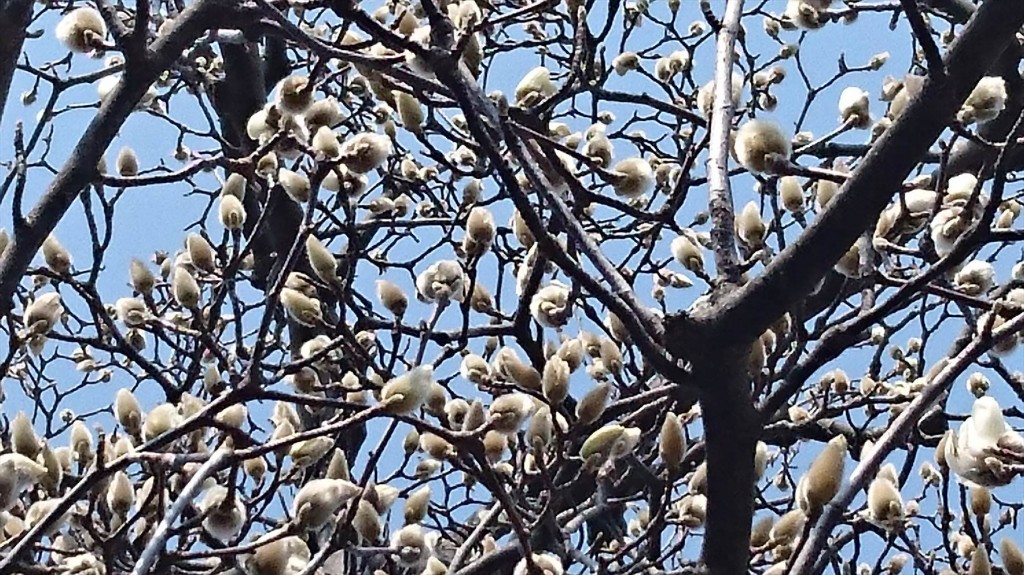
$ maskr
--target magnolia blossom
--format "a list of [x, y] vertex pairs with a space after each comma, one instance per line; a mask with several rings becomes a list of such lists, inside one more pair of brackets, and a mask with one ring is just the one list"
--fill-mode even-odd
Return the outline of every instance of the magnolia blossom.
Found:
[[975, 399], [970, 416], [961, 425], [958, 432], [950, 431], [945, 443], [944, 457], [951, 470], [966, 483], [990, 487], [1008, 484], [1019, 471], [1007, 469], [1006, 465], [1024, 459], [1024, 438], [1007, 424], [997, 401], [988, 395]]

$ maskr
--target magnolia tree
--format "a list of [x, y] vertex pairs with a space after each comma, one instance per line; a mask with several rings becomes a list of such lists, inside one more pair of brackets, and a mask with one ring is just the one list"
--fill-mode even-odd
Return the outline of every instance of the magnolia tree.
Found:
[[0, 458], [0, 572], [35, 574], [533, 574], [952, 573], [1024, 575], [1024, 502], [1023, 375], [1024, 265], [1019, 264], [1024, 160], [1024, 12], [1016, 0], [593, 1], [138, 0], [132, 3], [7, 0], [0, 5], [0, 86], [4, 104], [0, 302], [4, 404]]

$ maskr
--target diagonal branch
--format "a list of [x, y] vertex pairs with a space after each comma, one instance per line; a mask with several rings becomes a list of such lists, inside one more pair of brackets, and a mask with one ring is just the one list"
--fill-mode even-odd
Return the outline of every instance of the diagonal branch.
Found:
[[82, 190], [95, 178], [98, 161], [151, 84], [208, 28], [217, 26], [231, 11], [232, 4], [226, 0], [199, 0], [183, 11], [167, 34], [157, 39], [143, 60], [130, 63], [117, 86], [90, 123], [67, 160], [37, 204], [26, 217], [23, 225], [16, 226], [11, 242], [0, 257], [0, 315], [6, 315], [13, 307], [13, 295], [21, 278], [45, 239], [56, 226]]
[[714, 324], [714, 329], [705, 336], [751, 341], [814, 287], [872, 222], [900, 188], [902, 182], [940, 134], [976, 84], [1013, 39], [1015, 33], [1024, 22], [1024, 13], [1015, 0], [987, 0], [977, 11], [946, 55], [946, 79], [928, 78], [922, 91], [870, 151], [828, 207], [801, 236], [778, 255], [767, 267], [764, 273], [725, 298], [717, 307], [688, 319], [699, 324]]

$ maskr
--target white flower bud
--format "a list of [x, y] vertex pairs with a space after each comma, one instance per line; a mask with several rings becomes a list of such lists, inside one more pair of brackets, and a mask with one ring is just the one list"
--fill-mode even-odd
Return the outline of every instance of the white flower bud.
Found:
[[592, 389], [583, 396], [577, 405], [576, 410], [577, 419], [581, 425], [588, 425], [598, 420], [604, 412], [611, 390], [611, 385], [606, 381], [601, 381]]
[[840, 115], [840, 120], [845, 123], [849, 122], [852, 127], [863, 129], [869, 127], [871, 123], [871, 119], [869, 111], [870, 102], [868, 92], [858, 87], [851, 86], [844, 89], [839, 98], [838, 106]]
[[317, 298], [309, 297], [298, 291], [287, 287], [282, 289], [279, 298], [280, 301], [285, 310], [291, 318], [302, 325], [313, 327], [321, 324], [323, 320], [320, 302]]
[[25, 327], [24, 335], [28, 337], [36, 335], [46, 335], [57, 325], [65, 311], [59, 294], [55, 292], [49, 292], [38, 297], [26, 306], [23, 316], [23, 323]]
[[182, 417], [175, 405], [169, 403], [165, 403], [157, 406], [146, 415], [142, 431], [143, 439], [149, 441], [181, 425], [182, 421]]
[[752, 120], [745, 123], [737, 132], [735, 144], [735, 155], [742, 165], [752, 172], [757, 173], [770, 172], [770, 158], [775, 157], [788, 161], [791, 151], [791, 145], [790, 140], [776, 124], [762, 120]]
[[290, 114], [302, 114], [312, 104], [313, 96], [313, 91], [308, 77], [299, 75], [294, 75], [285, 78], [279, 83], [275, 101], [278, 108], [283, 112]]
[[45, 263], [53, 272], [59, 275], [66, 275], [70, 273], [72, 264], [72, 259], [70, 254], [60, 243], [55, 235], [52, 233], [47, 236], [42, 245], [41, 250]]
[[746, 204], [736, 220], [737, 235], [745, 244], [754, 248], [760, 247], [763, 244], [767, 230], [764, 222], [761, 218], [758, 206], [755, 202], [751, 201]]
[[552, 81], [550, 75], [550, 71], [544, 67], [536, 67], [527, 73], [518, 84], [515, 89], [515, 97], [517, 105], [527, 107], [537, 103], [542, 99], [553, 95], [557, 92], [557, 88]]
[[655, 181], [654, 172], [649, 163], [642, 158], [637, 157], [623, 160], [617, 163], [612, 169], [613, 174], [612, 185], [613, 189], [617, 195], [628, 198], [635, 198], [646, 194], [653, 188]]
[[420, 103], [416, 97], [406, 92], [398, 91], [394, 93], [396, 108], [403, 127], [415, 134], [421, 133], [425, 117]]
[[118, 173], [121, 177], [133, 177], [138, 175], [139, 171], [139, 163], [138, 158], [134, 150], [130, 147], [124, 146], [118, 152], [115, 162], [115, 166]]
[[986, 76], [981, 79], [962, 106], [957, 116], [960, 121], [966, 124], [974, 122], [983, 123], [996, 118], [1005, 108], [1008, 96], [1005, 79], [998, 76]]
[[214, 250], [208, 241], [201, 235], [194, 233], [189, 233], [186, 238], [186, 245], [191, 263], [197, 269], [207, 272], [212, 272], [216, 270], [216, 258]]
[[805, 204], [805, 200], [802, 187], [795, 176], [785, 176], [779, 179], [777, 186], [783, 206], [786, 210], [794, 214], [801, 214], [804, 210]]
[[277, 175], [278, 181], [286, 193], [295, 201], [301, 203], [307, 202], [311, 196], [311, 185], [307, 176], [303, 174], [284, 168], [279, 168]]
[[620, 76], [624, 76], [627, 72], [641, 68], [640, 67], [640, 57], [634, 52], [623, 52], [615, 57], [612, 61], [612, 65], [615, 71]]
[[408, 298], [404, 292], [395, 284], [385, 279], [378, 279], [376, 282], [376, 290], [378, 298], [384, 307], [396, 317], [401, 318], [405, 313], [408, 307]]
[[115, 395], [114, 410], [115, 418], [126, 433], [136, 437], [141, 432], [142, 422], [142, 411], [139, 403], [132, 392], [126, 388], [120, 388]]
[[406, 524], [420, 523], [425, 517], [427, 513], [431, 495], [431, 490], [429, 486], [425, 485], [424, 486], [410, 494], [405, 504], [403, 513]]
[[470, 210], [466, 223], [466, 234], [462, 244], [464, 252], [470, 257], [479, 256], [487, 252], [490, 248], [495, 236], [496, 230], [493, 216], [490, 211], [483, 207], [477, 206]]
[[292, 514], [298, 526], [302, 528], [315, 531], [327, 524], [334, 516], [347, 502], [360, 494], [361, 489], [350, 482], [338, 479], [313, 479], [306, 483], [297, 493], [293, 502]]
[[320, 126], [313, 135], [312, 142], [312, 148], [317, 152], [323, 155], [323, 157], [330, 159], [337, 158], [341, 152], [341, 144], [336, 133], [327, 126]]
[[827, 443], [798, 484], [796, 492], [797, 500], [801, 510], [810, 517], [815, 517], [821, 513], [824, 508], [837, 494], [842, 481], [848, 444], [845, 436], [838, 435]]
[[332, 253], [314, 235], [310, 234], [306, 239], [305, 243], [307, 256], [314, 271], [319, 278], [326, 283], [331, 283], [336, 279], [337, 261]]
[[381, 402], [387, 402], [390, 411], [400, 414], [409, 414], [414, 412], [422, 406], [427, 399], [434, 381], [433, 376], [433, 366], [427, 364], [412, 369], [404, 374], [389, 381], [381, 390]]
[[172, 293], [175, 300], [182, 307], [188, 309], [193, 309], [198, 307], [201, 294], [199, 284], [189, 271], [182, 266], [175, 267], [172, 285]]
[[231, 173], [223, 184], [219, 195], [222, 199], [227, 196], [232, 196], [240, 201], [244, 199], [247, 187], [247, 180], [242, 174], [236, 173]]
[[55, 29], [55, 34], [57, 38], [65, 47], [73, 52], [82, 53], [90, 52], [94, 49], [102, 47], [104, 38], [107, 32], [106, 24], [98, 11], [91, 7], [82, 7], [74, 10], [64, 16], [58, 23]]
[[348, 169], [358, 174], [363, 174], [375, 169], [387, 160], [393, 150], [391, 139], [383, 135], [368, 132], [359, 134], [344, 142], [341, 151], [341, 159]]
[[682, 427], [678, 418], [675, 414], [670, 412], [666, 414], [659, 436], [659, 454], [668, 469], [673, 473], [677, 472], [685, 454], [686, 450], [686, 443]]
[[220, 200], [218, 213], [221, 224], [228, 230], [241, 230], [247, 218], [247, 214], [240, 199], [233, 195], [224, 195]]

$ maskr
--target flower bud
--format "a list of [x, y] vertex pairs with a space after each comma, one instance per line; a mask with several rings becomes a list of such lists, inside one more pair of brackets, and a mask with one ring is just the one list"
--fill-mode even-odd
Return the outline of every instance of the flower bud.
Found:
[[986, 546], [982, 545], [975, 548], [971, 558], [970, 567], [968, 573], [970, 575], [991, 575], [992, 571], [990, 561], [988, 557]]
[[1007, 575], [1024, 575], [1024, 554], [1018, 545], [1013, 542], [1009, 537], [1003, 537], [1000, 542], [999, 547], [1004, 570]]
[[793, 176], [785, 176], [780, 178], [777, 185], [783, 206], [786, 210], [794, 214], [798, 214], [804, 212], [805, 201], [802, 188], [797, 178]]
[[175, 300], [181, 307], [188, 309], [194, 309], [198, 307], [201, 293], [199, 285], [195, 278], [182, 265], [175, 268], [172, 284], [172, 293]]
[[130, 279], [134, 290], [139, 293], [145, 295], [150, 295], [155, 284], [155, 277], [149, 268], [140, 260], [133, 258], [130, 263]]
[[890, 524], [903, 520], [903, 503], [897, 486], [886, 477], [876, 477], [869, 486], [868, 495], [868, 508], [871, 518], [883, 524]]
[[186, 245], [192, 265], [198, 269], [208, 272], [213, 272], [216, 268], [216, 259], [214, 250], [208, 241], [201, 235], [194, 233], [190, 233], [186, 238]]
[[342, 144], [341, 157], [342, 161], [349, 169], [358, 174], [363, 174], [375, 169], [387, 160], [393, 150], [391, 139], [383, 135], [368, 132], [358, 134]]
[[130, 147], [124, 146], [119, 151], [116, 157], [115, 164], [117, 173], [122, 177], [133, 177], [138, 175], [139, 171], [139, 160], [134, 150]]
[[31, 458], [35, 458], [42, 446], [40, 441], [36, 434], [28, 417], [23, 411], [19, 411], [11, 423], [10, 433], [12, 446], [15, 452], [24, 456]]
[[134, 502], [134, 498], [135, 494], [129, 477], [122, 471], [118, 471], [113, 477], [108, 486], [106, 496], [106, 502], [110, 510], [116, 515], [122, 517], [126, 516]]
[[542, 389], [544, 395], [552, 405], [556, 406], [563, 402], [568, 395], [568, 388], [571, 371], [569, 364], [563, 359], [557, 355], [547, 359], [544, 369], [542, 379]]
[[181, 425], [182, 421], [182, 417], [175, 405], [168, 403], [164, 403], [157, 406], [146, 415], [143, 426], [142, 434], [145, 441], [149, 441]]
[[325, 476], [330, 479], [338, 479], [351, 481], [350, 469], [347, 458], [343, 450], [335, 447]]
[[202, 526], [212, 537], [224, 543], [230, 542], [237, 536], [246, 520], [246, 508], [237, 493], [231, 494], [225, 486], [215, 485], [208, 489], [197, 507], [203, 517]]
[[107, 32], [106, 24], [98, 11], [91, 7], [82, 7], [74, 10], [65, 15], [58, 23], [55, 29], [56, 38], [70, 51], [80, 53], [85, 53], [102, 47], [104, 38]]
[[417, 134], [421, 132], [423, 128], [424, 118], [424, 113], [420, 103], [416, 97], [406, 92], [399, 91], [394, 94], [397, 111], [403, 127], [413, 133]]
[[325, 158], [330, 159], [337, 158], [341, 152], [341, 145], [337, 133], [325, 126], [320, 126], [313, 135], [312, 142], [312, 148]]
[[424, 486], [410, 494], [405, 504], [403, 512], [405, 523], [408, 524], [420, 523], [426, 516], [428, 510], [431, 494], [431, 490], [429, 486], [425, 485]]
[[247, 180], [242, 174], [236, 173], [231, 173], [222, 185], [220, 193], [221, 200], [227, 196], [232, 196], [240, 201], [244, 199], [247, 187]]
[[617, 195], [627, 198], [635, 198], [646, 194], [653, 188], [655, 181], [654, 172], [649, 163], [642, 158], [629, 158], [616, 163], [612, 169], [613, 174], [612, 185], [613, 189]]
[[299, 75], [292, 75], [282, 80], [278, 87], [276, 102], [277, 107], [283, 112], [291, 114], [301, 114], [312, 104], [313, 96], [313, 91], [308, 77]]
[[517, 85], [515, 89], [515, 97], [517, 105], [527, 107], [537, 103], [543, 98], [554, 95], [558, 90], [551, 80], [550, 75], [550, 71], [546, 68], [541, 66], [533, 69], [526, 74]]
[[299, 203], [307, 202], [311, 196], [311, 185], [309, 180], [306, 175], [284, 168], [279, 168], [277, 175], [278, 181], [286, 193], [295, 201]]
[[552, 439], [554, 425], [552, 415], [549, 407], [545, 406], [538, 410], [531, 420], [526, 435], [527, 444], [538, 450], [544, 450]]
[[327, 524], [342, 507], [350, 500], [358, 496], [361, 491], [359, 487], [350, 482], [338, 479], [314, 479], [307, 482], [297, 493], [293, 502], [292, 513], [297, 525], [301, 528], [315, 531]]
[[861, 129], [869, 127], [871, 123], [871, 119], [869, 111], [869, 93], [858, 87], [851, 86], [844, 89], [840, 96], [838, 104], [840, 119], [843, 123], [849, 123], [850, 126]]
[[379, 538], [383, 529], [381, 523], [381, 519], [379, 514], [372, 504], [365, 499], [360, 499], [356, 513], [351, 524], [363, 543], [370, 544], [376, 542]]
[[55, 273], [59, 275], [65, 275], [69, 274], [72, 264], [72, 259], [70, 254], [60, 243], [54, 234], [50, 233], [42, 244], [41, 249], [46, 265]]
[[845, 457], [848, 444], [845, 436], [837, 435], [828, 442], [799, 482], [796, 493], [798, 504], [805, 514], [811, 517], [817, 517], [837, 493], [841, 484], [845, 465]]
[[528, 395], [516, 392], [497, 397], [492, 403], [489, 411], [492, 424], [494, 429], [502, 433], [511, 434], [517, 432], [526, 418], [532, 414], [534, 405], [532, 400]]
[[141, 407], [134, 395], [128, 388], [120, 388], [115, 395], [114, 410], [114, 414], [116, 419], [125, 432], [133, 436], [137, 436], [141, 432], [142, 422], [142, 414]]
[[414, 368], [406, 373], [391, 380], [381, 388], [381, 402], [387, 403], [390, 412], [400, 414], [411, 414], [421, 407], [428, 397], [433, 381], [433, 366], [428, 364]]
[[674, 259], [681, 264], [687, 269], [695, 273], [703, 273], [703, 258], [700, 246], [688, 234], [682, 234], [677, 237], [671, 242], [670, 249]]
[[223, 195], [219, 204], [219, 219], [221, 223], [226, 229], [234, 231], [242, 229], [247, 218], [247, 213], [240, 199], [233, 195]]
[[408, 307], [408, 298], [404, 292], [395, 284], [385, 279], [378, 279], [376, 282], [376, 290], [378, 298], [384, 307], [397, 318], [401, 318], [405, 313]]
[[289, 288], [282, 288], [279, 299], [285, 310], [291, 318], [300, 324], [309, 327], [314, 327], [322, 323], [322, 312], [319, 299], [315, 298], [309, 297], [297, 290]]
[[313, 234], [307, 236], [305, 244], [307, 256], [314, 271], [319, 278], [326, 283], [330, 283], [337, 279], [336, 273], [337, 265], [337, 261], [334, 256]]
[[603, 415], [611, 390], [611, 386], [606, 380], [598, 383], [595, 387], [583, 396], [577, 405], [576, 413], [579, 424], [584, 425], [588, 425], [595, 422]]
[[754, 173], [770, 172], [770, 161], [773, 156], [787, 161], [791, 153], [791, 145], [790, 140], [776, 124], [762, 120], [751, 120], [742, 125], [736, 134], [735, 149], [735, 154], [740, 163], [750, 171]]
[[468, 257], [478, 257], [487, 252], [490, 248], [495, 236], [496, 230], [492, 213], [483, 207], [475, 206], [469, 213], [466, 224], [466, 234], [462, 244], [463, 249]]
[[26, 307], [23, 316], [23, 321], [26, 335], [44, 335], [50, 332], [60, 320], [65, 310], [61, 302], [60, 295], [54, 291], [39, 296]]
[[666, 414], [659, 436], [659, 454], [666, 466], [672, 474], [677, 473], [686, 451], [686, 442], [682, 427], [677, 416], [670, 412]]

